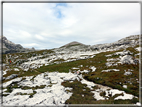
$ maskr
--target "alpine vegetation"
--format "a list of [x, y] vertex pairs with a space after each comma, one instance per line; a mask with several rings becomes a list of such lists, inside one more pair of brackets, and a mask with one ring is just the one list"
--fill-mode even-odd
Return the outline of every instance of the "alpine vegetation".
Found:
[[[93, 46], [83, 44], [75, 41], [58, 48], [53, 49], [39, 50], [27, 50], [21, 47], [25, 52], [18, 51], [19, 48], [17, 47], [15, 52], [6, 54], [8, 51], [5, 51], [5, 54], [2, 54], [2, 64], [3, 68], [1, 71], [3, 74], [2, 82], [3, 88], [1, 94], [3, 99], [2, 104], [4, 106], [66, 106], [69, 104], [124, 104], [141, 105], [139, 99], [139, 86], [140, 82], [139, 73], [139, 66], [141, 63], [140, 58], [141, 47], [139, 46], [140, 42], [139, 39], [140, 35], [134, 35], [122, 39], [112, 43], [106, 44], [93, 45]], [[8, 47], [15, 45], [5, 41], [5, 47], [8, 50], [6, 47], [8, 44]]]

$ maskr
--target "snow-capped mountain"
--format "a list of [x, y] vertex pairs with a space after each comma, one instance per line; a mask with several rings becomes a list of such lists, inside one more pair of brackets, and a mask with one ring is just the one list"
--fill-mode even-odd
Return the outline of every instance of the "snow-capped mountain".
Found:
[[[2, 47], [3, 51], [3, 53], [10, 53], [21, 52], [30, 51], [34, 51], [34, 49], [23, 48], [20, 44], [16, 44], [10, 41], [4, 36], [2, 37], [0, 37], [0, 41], [1, 41], [0, 45], [3, 45]], [[1, 43], [2, 43], [3, 44], [1, 44]]]

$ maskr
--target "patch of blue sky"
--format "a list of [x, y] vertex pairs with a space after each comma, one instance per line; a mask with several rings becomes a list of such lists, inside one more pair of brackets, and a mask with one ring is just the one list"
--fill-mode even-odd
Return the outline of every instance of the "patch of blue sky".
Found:
[[61, 18], [65, 16], [63, 15], [60, 8], [57, 8], [60, 6], [67, 7], [67, 3], [56, 3], [55, 12], [56, 17], [60, 19]]
[[63, 16], [63, 15], [60, 10], [57, 10], [56, 13], [56, 17], [58, 18], [62, 18]]

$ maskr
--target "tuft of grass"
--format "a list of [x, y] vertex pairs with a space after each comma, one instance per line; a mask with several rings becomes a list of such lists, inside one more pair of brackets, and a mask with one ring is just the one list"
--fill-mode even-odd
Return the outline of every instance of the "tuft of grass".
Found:
[[41, 89], [45, 88], [46, 85], [42, 85], [33, 87], [25, 86], [21, 87], [21, 89], [25, 90], [30, 89], [34, 90], [39, 89]]
[[[91, 91], [87, 86], [86, 88], [87, 85], [86, 84], [82, 84], [82, 83], [76, 80], [71, 83], [68, 81], [62, 83], [63, 86], [73, 88], [72, 93], [74, 94], [69, 98], [71, 99], [69, 99], [64, 103], [69, 104], [92, 104], [95, 102], [93, 101], [97, 101], [93, 98], [93, 93], [91, 93]], [[85, 91], [82, 90], [85, 89]]]

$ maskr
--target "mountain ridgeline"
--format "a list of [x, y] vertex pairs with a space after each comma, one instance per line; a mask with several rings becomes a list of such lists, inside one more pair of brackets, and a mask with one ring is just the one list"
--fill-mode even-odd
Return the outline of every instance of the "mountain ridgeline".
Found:
[[123, 38], [115, 42], [111, 43], [100, 44], [92, 45], [87, 45], [74, 41], [62, 46], [59, 48], [55, 48], [56, 51], [64, 51], [62, 50], [67, 51], [71, 50], [74, 51], [101, 51], [99, 50], [106, 51], [113, 50], [113, 49], [115, 50], [124, 49], [128, 47], [133, 47], [137, 45], [139, 45], [140, 35], [131, 35], [133, 36], [129, 36], [125, 38]]
[[6, 54], [7, 53], [11, 53], [24, 52], [30, 52], [36, 50], [33, 48], [31, 49], [22, 47], [20, 44], [16, 44], [10, 41], [4, 36], [0, 38], [0, 40], [2, 44], [1, 43], [0, 45], [2, 45], [2, 53]]
[[[66, 51], [70, 50], [75, 51], [86, 51], [93, 50], [91, 51], [96, 50], [102, 50], [117, 49], [115, 48], [119, 49], [123, 48], [132, 47], [136, 45], [139, 45], [139, 35], [132, 35], [112, 43], [98, 44], [90, 46], [92, 45], [86, 45], [82, 43], [75, 41], [69, 43], [60, 47], [61, 48], [55, 48], [55, 50], [62, 51], [62, 50]], [[34, 48], [30, 49], [31, 48], [25, 48], [20, 45], [21, 44], [16, 44], [10, 41], [5, 37], [3, 35], [2, 40], [0, 37], [0, 41], [4, 44], [2, 44], [3, 53], [9, 53], [24, 52], [28, 52], [35, 51], [35, 49]]]

